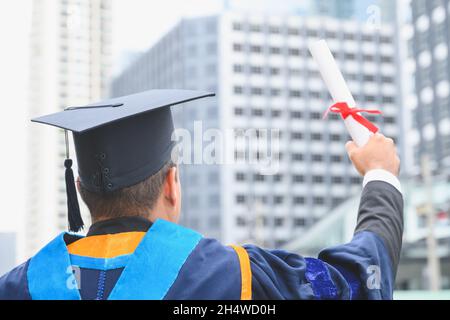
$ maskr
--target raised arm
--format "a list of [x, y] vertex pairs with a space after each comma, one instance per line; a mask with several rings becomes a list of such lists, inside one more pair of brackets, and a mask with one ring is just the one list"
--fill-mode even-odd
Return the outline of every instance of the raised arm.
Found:
[[295, 254], [280, 250], [270, 251], [253, 246], [245, 246], [250, 257], [253, 285], [253, 298], [258, 299], [392, 299], [395, 277], [400, 254], [403, 229], [403, 202], [398, 175], [400, 162], [393, 141], [378, 134], [372, 137], [366, 146], [359, 148], [351, 142], [347, 144], [348, 153], [357, 170], [364, 176], [363, 189], [359, 209], [357, 224], [353, 239], [346, 244], [323, 250], [317, 258], [305, 258]]

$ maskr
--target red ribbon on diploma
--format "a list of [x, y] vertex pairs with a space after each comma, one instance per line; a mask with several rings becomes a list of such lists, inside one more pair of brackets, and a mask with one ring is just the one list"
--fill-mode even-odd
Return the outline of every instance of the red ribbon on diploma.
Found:
[[382, 114], [381, 111], [377, 110], [360, 109], [356, 108], [350, 108], [346, 102], [338, 102], [330, 107], [324, 114], [324, 118], [326, 118], [329, 112], [342, 114], [341, 115], [344, 120], [351, 116], [359, 123], [365, 127], [373, 133], [377, 133], [379, 129], [371, 122], [367, 119], [360, 115], [361, 112], [375, 114]]

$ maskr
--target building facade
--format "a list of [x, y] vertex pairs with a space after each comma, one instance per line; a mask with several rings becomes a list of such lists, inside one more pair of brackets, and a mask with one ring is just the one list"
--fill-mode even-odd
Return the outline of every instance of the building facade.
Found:
[[[226, 243], [240, 243], [249, 241], [268, 246], [279, 246], [300, 234], [350, 196], [360, 191], [361, 179], [351, 165], [346, 155], [344, 144], [349, 139], [341, 120], [337, 115], [330, 115], [328, 121], [322, 120], [322, 115], [332, 102], [308, 50], [308, 43], [323, 37], [327, 40], [360, 107], [381, 109], [384, 117], [368, 117], [380, 127], [383, 133], [396, 139], [402, 148], [399, 92], [398, 65], [395, 42], [396, 32], [393, 26], [384, 24], [375, 29], [363, 23], [331, 18], [307, 18], [296, 15], [273, 16], [227, 12], [218, 16], [183, 20], [112, 82], [112, 94], [116, 96], [156, 88], [179, 88], [213, 90], [219, 95], [215, 98], [173, 109], [177, 125], [194, 133], [194, 122], [201, 119], [204, 129], [216, 128], [223, 132], [229, 129], [237, 131], [252, 128], [275, 129], [281, 131], [277, 156], [279, 164], [276, 174], [266, 175], [249, 162], [220, 165], [196, 164], [182, 166], [183, 204], [183, 223], [213, 237], [217, 237]], [[254, 150], [236, 148], [233, 152], [235, 159], [244, 158]]]
[[16, 264], [16, 233], [10, 232], [0, 232], [0, 257], [1, 255], [0, 264], [0, 276], [12, 269]]
[[423, 155], [428, 155], [437, 172], [450, 168], [450, 63], [448, 54], [450, 39], [450, 1], [444, 0], [427, 1], [423, 0], [411, 0], [413, 35], [410, 42], [410, 49], [415, 66], [414, 71], [414, 92], [418, 95], [414, 105], [412, 124], [413, 129], [412, 134], [414, 149], [414, 158], [416, 166], [419, 167]]
[[[32, 21], [30, 45], [30, 98], [28, 114], [30, 118], [63, 110], [66, 106], [81, 105], [103, 98], [108, 88], [108, 76], [111, 65], [111, 0], [38, 0], [32, 2]], [[29, 126], [28, 145], [29, 165], [27, 175], [27, 189], [25, 258], [31, 255], [60, 231], [67, 230], [67, 209], [64, 178], [64, 170], [65, 148], [63, 131], [34, 124]]]

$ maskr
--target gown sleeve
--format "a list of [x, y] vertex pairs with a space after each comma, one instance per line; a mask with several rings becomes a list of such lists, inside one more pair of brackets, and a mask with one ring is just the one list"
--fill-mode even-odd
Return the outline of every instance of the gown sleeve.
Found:
[[24, 263], [18, 266], [9, 272], [4, 275], [0, 277], [0, 300], [32, 300], [28, 289], [27, 274], [29, 260]]
[[366, 185], [362, 193], [358, 216], [358, 220], [353, 239], [348, 243], [323, 250], [316, 258], [308, 258], [282, 250], [265, 250], [252, 245], [244, 246], [249, 255], [252, 274], [252, 289], [253, 299], [392, 299], [395, 278], [400, 254], [403, 229], [403, 199], [401, 193], [391, 185], [385, 182], [373, 181]]

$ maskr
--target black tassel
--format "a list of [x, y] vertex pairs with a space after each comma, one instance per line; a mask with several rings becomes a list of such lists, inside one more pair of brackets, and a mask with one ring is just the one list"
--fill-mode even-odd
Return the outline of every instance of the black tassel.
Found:
[[69, 231], [76, 232], [80, 231], [84, 227], [84, 223], [81, 216], [77, 195], [75, 184], [74, 176], [72, 168], [72, 159], [66, 159], [64, 163], [65, 169], [66, 167], [65, 174], [66, 189], [68, 210]]

